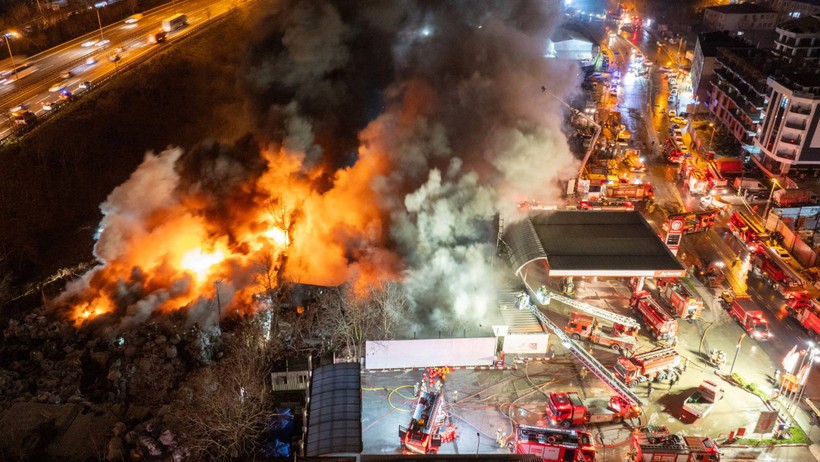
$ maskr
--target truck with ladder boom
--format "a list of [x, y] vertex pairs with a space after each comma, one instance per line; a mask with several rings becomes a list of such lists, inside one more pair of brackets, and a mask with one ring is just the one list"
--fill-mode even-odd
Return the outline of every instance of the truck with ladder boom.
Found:
[[760, 247], [752, 255], [751, 261], [753, 266], [767, 282], [785, 296], [787, 290], [804, 288], [806, 284], [803, 278], [777, 256], [770, 249]]
[[577, 392], [553, 392], [548, 395], [546, 410], [546, 416], [551, 424], [567, 428], [574, 426], [612, 422], [618, 424], [627, 419], [638, 417], [642, 412], [640, 407], [630, 404], [618, 396], [611, 396], [608, 400], [596, 398], [581, 400]]
[[399, 434], [400, 443], [405, 453], [413, 453], [420, 454], [437, 453], [441, 445], [441, 430], [445, 422], [445, 416], [443, 411], [444, 399], [440, 393], [421, 391], [418, 396], [408, 427], [399, 426]]
[[768, 235], [765, 230], [756, 220], [746, 213], [742, 211], [734, 211], [730, 217], [729, 224], [729, 228], [732, 233], [748, 246], [749, 250], [756, 251]]
[[720, 458], [719, 448], [713, 440], [707, 437], [691, 436], [681, 436], [671, 433], [666, 426], [658, 425], [650, 425], [633, 432], [627, 461], [632, 462], [718, 462]]
[[663, 347], [629, 357], [619, 357], [614, 366], [615, 377], [630, 388], [634, 388], [637, 384], [657, 379], [661, 381], [674, 378], [682, 374], [682, 370], [678, 367], [681, 361], [679, 354], [673, 347]]
[[590, 432], [581, 431], [520, 425], [515, 428], [514, 436], [507, 446], [510, 451], [516, 454], [526, 454], [539, 456], [544, 462], [596, 462], [596, 453]]
[[576, 341], [583, 339], [602, 346], [610, 348], [617, 352], [630, 352], [634, 350], [636, 346], [636, 339], [637, 331], [628, 332], [619, 324], [615, 324], [610, 328], [605, 328], [601, 326], [596, 318], [589, 315], [573, 312], [565, 328], [565, 332], [569, 334]]
[[656, 285], [658, 290], [659, 298], [670, 308], [673, 315], [685, 319], [699, 319], [703, 308], [703, 299], [694, 295], [692, 290], [682, 281], [676, 278], [657, 278]]
[[[617, 395], [632, 405], [643, 406], [641, 398], [621, 381], [586, 350], [565, 333], [534, 304], [532, 303], [528, 294], [522, 293], [521, 309], [529, 309], [542, 325], [560, 339], [563, 346], [585, 367], [613, 391]], [[549, 305], [554, 295], [543, 288], [535, 291], [528, 288], [540, 305]], [[615, 312], [609, 314], [618, 316]]]
[[664, 308], [653, 299], [648, 291], [640, 291], [633, 294], [630, 300], [630, 305], [642, 318], [648, 331], [657, 340], [673, 345], [677, 343], [677, 335], [678, 327], [677, 320]]

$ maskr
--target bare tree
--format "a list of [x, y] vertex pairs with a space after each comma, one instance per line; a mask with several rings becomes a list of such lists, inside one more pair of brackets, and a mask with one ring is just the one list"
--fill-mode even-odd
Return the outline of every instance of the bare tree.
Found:
[[330, 341], [330, 348], [338, 350], [352, 361], [362, 356], [366, 340], [387, 339], [393, 338], [396, 328], [405, 322], [408, 309], [408, 299], [401, 285], [390, 282], [383, 282], [378, 284], [368, 286], [358, 292], [350, 286], [342, 286], [328, 291], [321, 304], [321, 314], [317, 328], [321, 331], [321, 335]]
[[253, 456], [256, 452], [262, 435], [271, 416], [271, 391], [268, 384], [270, 369], [269, 359], [276, 354], [270, 349], [276, 347], [263, 342], [263, 333], [260, 324], [251, 319], [232, 335], [226, 337], [225, 357], [215, 366], [202, 368], [186, 382], [174, 404], [178, 410], [175, 421], [183, 443], [191, 452], [192, 460], [229, 460]]

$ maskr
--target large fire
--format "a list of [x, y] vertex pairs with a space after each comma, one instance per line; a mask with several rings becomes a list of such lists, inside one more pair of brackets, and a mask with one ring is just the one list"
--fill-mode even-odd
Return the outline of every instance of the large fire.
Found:
[[143, 321], [154, 312], [164, 312], [211, 303], [219, 295], [222, 311], [252, 309], [252, 296], [272, 287], [270, 273], [281, 274], [288, 280], [311, 284], [334, 285], [354, 279], [366, 284], [369, 278], [390, 276], [395, 270], [396, 258], [384, 258], [382, 247], [382, 217], [369, 184], [382, 168], [379, 156], [371, 152], [362, 152], [356, 165], [336, 172], [328, 182], [320, 169], [306, 170], [300, 154], [276, 149], [261, 152], [266, 166], [263, 172], [233, 186], [241, 191], [242, 200], [234, 201], [203, 191], [200, 184], [184, 186], [176, 170], [182, 155], [177, 149], [148, 157], [129, 180], [114, 191], [102, 207], [105, 214], [95, 252], [102, 263], [80, 279], [70, 283], [67, 291], [56, 300], [61, 306], [69, 304], [72, 319], [79, 325], [107, 313]]

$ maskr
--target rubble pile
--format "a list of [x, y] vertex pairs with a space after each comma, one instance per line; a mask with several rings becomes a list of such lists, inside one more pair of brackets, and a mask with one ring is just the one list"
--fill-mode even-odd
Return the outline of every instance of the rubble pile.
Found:
[[191, 370], [202, 365], [211, 364], [217, 353], [219, 332], [202, 329], [195, 325], [180, 335], [175, 326], [145, 325], [121, 333], [110, 339], [102, 339], [79, 330], [69, 321], [49, 318], [43, 310], [37, 310], [18, 320], [10, 320], [3, 332], [0, 348], [0, 402], [35, 402], [56, 404], [70, 402], [85, 402], [97, 404], [116, 403], [134, 403], [155, 405], [167, 402], [170, 398], [170, 393]]
[[117, 422], [111, 430], [112, 436], [107, 445], [105, 457], [105, 461], [166, 461], [181, 462], [187, 459], [189, 455], [187, 450], [179, 444], [173, 431], [162, 424], [162, 419], [156, 418], [138, 424], [129, 429], [125, 423]]

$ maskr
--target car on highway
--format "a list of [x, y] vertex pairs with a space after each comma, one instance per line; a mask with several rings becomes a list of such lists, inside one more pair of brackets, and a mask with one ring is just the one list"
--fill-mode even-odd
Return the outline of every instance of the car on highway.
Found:
[[53, 85], [47, 90], [52, 93], [60, 92], [60, 91], [65, 89], [65, 84], [61, 82]]
[[143, 14], [139, 13], [138, 13], [131, 16], [125, 20], [126, 25], [127, 24], [134, 24], [136, 23], [143, 18]]
[[98, 40], [94, 39], [93, 39], [82, 43], [81, 46], [84, 47], [91, 47], [97, 44]]
[[118, 54], [117, 53], [110, 55], [109, 58], [108, 58], [110, 62], [116, 62], [120, 60], [121, 58], [122, 57]]
[[96, 58], [92, 56], [90, 57], [88, 57], [85, 62], [87, 66], [88, 65], [93, 65], [97, 63], [98, 62]]
[[110, 40], [106, 39], [98, 41], [95, 44], [96, 47], [102, 47], [107, 46], [110, 42]]
[[65, 80], [74, 76], [73, 72], [69, 70], [66, 70], [60, 74], [60, 78]]
[[67, 101], [58, 99], [54, 101], [46, 101], [42, 102], [42, 106], [43, 110], [48, 111], [56, 111], [60, 109]]
[[84, 81], [79, 84], [79, 88], [83, 90], [88, 90], [92, 87], [92, 83], [89, 81]]

